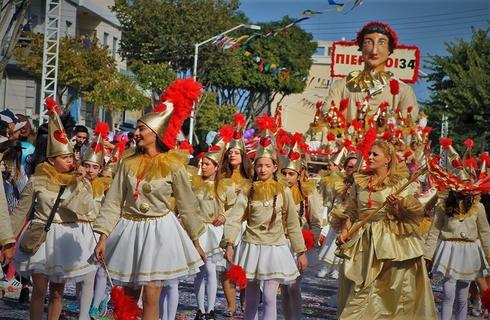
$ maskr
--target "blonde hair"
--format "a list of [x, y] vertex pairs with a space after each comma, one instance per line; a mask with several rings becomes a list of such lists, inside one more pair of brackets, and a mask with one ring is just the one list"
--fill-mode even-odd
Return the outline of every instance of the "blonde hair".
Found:
[[395, 169], [398, 164], [395, 148], [390, 142], [384, 140], [378, 139], [373, 142], [371, 148], [375, 146], [381, 149], [386, 158], [390, 158], [390, 161], [388, 165], [388, 171], [391, 172]]

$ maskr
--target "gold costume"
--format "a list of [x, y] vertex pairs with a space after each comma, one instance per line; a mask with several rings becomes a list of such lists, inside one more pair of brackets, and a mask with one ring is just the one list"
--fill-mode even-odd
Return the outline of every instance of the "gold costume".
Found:
[[[431, 287], [423, 257], [423, 241], [416, 232], [418, 225], [423, 218], [423, 206], [414, 196], [417, 187], [412, 184], [400, 194], [401, 206], [398, 212], [389, 206], [379, 212], [354, 235], [352, 239], [345, 244], [342, 252], [345, 259], [343, 271], [345, 277], [338, 282], [346, 294], [338, 298], [347, 300], [338, 302], [339, 319], [415, 319], [438, 319]], [[386, 198], [397, 190], [407, 181], [408, 171], [404, 164], [398, 164], [396, 168], [389, 173], [387, 177], [381, 180], [370, 174], [354, 174], [355, 181], [344, 212], [334, 210], [332, 220], [350, 220], [354, 225], [365, 216], [382, 205]], [[367, 205], [370, 198], [373, 206]], [[332, 225], [340, 225], [338, 221]]]

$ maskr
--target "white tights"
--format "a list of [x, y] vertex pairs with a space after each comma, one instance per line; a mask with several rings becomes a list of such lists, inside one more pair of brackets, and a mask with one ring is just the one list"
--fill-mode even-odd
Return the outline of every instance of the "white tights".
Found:
[[[194, 282], [194, 290], [196, 295], [198, 307], [202, 313], [208, 313], [214, 309], [216, 299], [217, 291], [217, 283], [216, 264], [208, 259], [203, 267], [201, 265], [199, 274], [195, 277]], [[206, 292], [208, 301], [208, 308], [209, 309], [205, 310], [205, 288]], [[207, 284], [205, 287], [204, 278], [206, 278]]]
[[92, 305], [93, 307], [98, 308], [100, 304], [104, 298], [106, 294], [107, 280], [107, 274], [102, 266], [97, 269], [95, 280], [94, 291], [94, 293]]
[[[264, 309], [263, 319], [268, 320], [273, 320], [277, 319], [277, 310], [276, 306], [277, 298], [277, 290], [279, 286], [279, 282], [275, 280], [264, 280], [263, 283], [263, 296], [262, 298]], [[260, 299], [260, 285], [257, 280], [249, 281], [246, 290], [246, 299], [244, 319], [247, 320], [258, 320], [258, 310]]]
[[160, 306], [159, 310], [160, 314], [160, 320], [174, 320], [176, 316], [178, 306], [179, 296], [179, 288], [178, 290], [179, 280], [173, 280], [164, 286], [160, 295]]
[[467, 304], [469, 289], [470, 281], [461, 281], [448, 278], [445, 278], [443, 285], [443, 298], [442, 305], [441, 320], [448, 320], [452, 319], [453, 307], [454, 305], [455, 309], [455, 320], [465, 320], [467, 317], [467, 310], [468, 306]]
[[294, 283], [287, 285], [281, 285], [282, 304], [284, 316], [285, 320], [297, 320], [301, 319], [302, 310], [301, 295], [301, 277], [298, 277]]
[[96, 270], [85, 275], [82, 281], [77, 284], [77, 295], [80, 300], [80, 307], [79, 320], [90, 320], [89, 312], [94, 292], [94, 285]]

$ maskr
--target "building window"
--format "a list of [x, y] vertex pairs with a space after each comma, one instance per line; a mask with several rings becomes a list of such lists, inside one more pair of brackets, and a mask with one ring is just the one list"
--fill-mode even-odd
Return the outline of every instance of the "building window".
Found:
[[115, 37], [113, 37], [112, 48], [112, 56], [115, 58], [117, 51], [117, 43], [118, 39]]
[[104, 31], [103, 38], [103, 45], [108, 46], [108, 42], [109, 34], [105, 32]]
[[328, 55], [329, 57], [332, 56], [332, 46], [329, 46], [328, 49]]
[[315, 50], [314, 56], [325, 56], [325, 47], [317, 47], [316, 52]]

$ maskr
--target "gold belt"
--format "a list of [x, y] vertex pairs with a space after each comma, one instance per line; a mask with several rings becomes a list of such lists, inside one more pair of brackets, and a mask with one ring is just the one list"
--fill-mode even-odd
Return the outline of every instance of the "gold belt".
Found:
[[442, 241], [457, 242], [464, 242], [471, 243], [475, 242], [475, 240], [460, 238], [448, 238], [450, 239], [445, 239]]
[[156, 220], [161, 218], [168, 214], [169, 213], [159, 216], [150, 216], [131, 214], [127, 213], [123, 213], [122, 216], [124, 219], [132, 221], [141, 221]]

